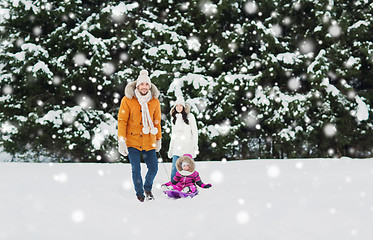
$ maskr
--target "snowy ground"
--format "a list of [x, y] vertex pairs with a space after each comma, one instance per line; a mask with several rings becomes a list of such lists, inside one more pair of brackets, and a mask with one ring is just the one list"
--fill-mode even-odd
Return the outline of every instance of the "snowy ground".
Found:
[[134, 197], [129, 164], [60, 164], [0, 163], [0, 239], [12, 240], [29, 239], [35, 240], [84, 239], [94, 240], [139, 239], [246, 239], [264, 240], [268, 239], [285, 240], [349, 240], [373, 240], [373, 159], [351, 159], [343, 158], [336, 160], [332, 159], [282, 160], [260, 160], [225, 162], [197, 162], [197, 168], [204, 182], [214, 184], [211, 189], [200, 189], [200, 195], [192, 199], [170, 200], [160, 190], [160, 184], [167, 182], [166, 171], [170, 172], [168, 163], [159, 165], [159, 173], [155, 181], [154, 193], [156, 201], [141, 203]]

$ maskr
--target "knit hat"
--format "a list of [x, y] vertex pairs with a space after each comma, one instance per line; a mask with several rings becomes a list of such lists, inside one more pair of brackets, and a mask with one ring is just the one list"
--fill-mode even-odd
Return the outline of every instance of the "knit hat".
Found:
[[182, 155], [185, 156], [190, 157], [193, 161], [193, 158], [191, 154], [186, 154]]
[[177, 98], [177, 100], [175, 102], [175, 106], [179, 104], [183, 106], [184, 108], [185, 106], [185, 100], [181, 97]]
[[148, 71], [146, 70], [141, 70], [139, 75], [137, 79], [136, 88], [142, 83], [148, 83], [151, 89], [151, 84], [152, 86], [150, 79], [148, 75]]

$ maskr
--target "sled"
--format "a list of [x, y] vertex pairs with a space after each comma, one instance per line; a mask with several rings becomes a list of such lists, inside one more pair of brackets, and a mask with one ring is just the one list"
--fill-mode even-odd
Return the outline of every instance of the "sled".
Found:
[[167, 190], [163, 192], [170, 198], [177, 199], [181, 198], [185, 198], [189, 197], [192, 198], [198, 194], [198, 190], [194, 191], [196, 192], [190, 193], [186, 193], [176, 190]]

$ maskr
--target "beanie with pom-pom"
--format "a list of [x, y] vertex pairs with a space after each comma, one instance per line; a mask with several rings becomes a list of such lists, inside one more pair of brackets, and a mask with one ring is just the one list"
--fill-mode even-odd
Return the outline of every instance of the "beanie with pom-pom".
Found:
[[147, 70], [141, 70], [139, 75], [137, 79], [136, 86], [137, 87], [142, 83], [148, 83], [150, 88], [151, 88], [151, 82], [149, 76], [148, 76], [149, 74]]

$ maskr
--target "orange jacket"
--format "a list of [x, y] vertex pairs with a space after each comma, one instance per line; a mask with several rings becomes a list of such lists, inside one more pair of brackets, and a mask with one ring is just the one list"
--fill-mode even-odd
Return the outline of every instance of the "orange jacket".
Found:
[[138, 101], [134, 93], [136, 86], [136, 82], [131, 82], [126, 86], [125, 91], [125, 97], [122, 98], [120, 107], [118, 115], [118, 138], [126, 140], [127, 147], [132, 147], [137, 149], [141, 151], [143, 150], [148, 151], [156, 148], [155, 141], [161, 139], [161, 114], [160, 103], [158, 99], [159, 95], [159, 91], [153, 83], [150, 90], [153, 97], [148, 103], [149, 112], [153, 122], [154, 126], [158, 129], [158, 133], [155, 135], [142, 133], [142, 121], [141, 106]]

